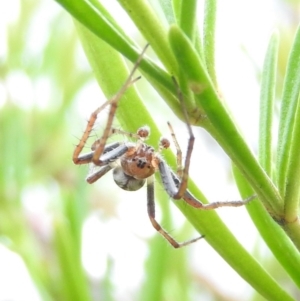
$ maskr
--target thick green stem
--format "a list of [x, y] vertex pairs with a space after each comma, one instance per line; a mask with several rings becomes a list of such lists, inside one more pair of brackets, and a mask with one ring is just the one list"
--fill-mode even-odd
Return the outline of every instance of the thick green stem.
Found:
[[239, 168], [251, 185], [264, 204], [276, 220], [281, 220], [283, 212], [283, 203], [276, 188], [258, 163], [239, 132], [232, 119], [229, 115], [219, 99], [205, 70], [201, 61], [189, 41], [178, 27], [172, 26], [169, 33], [170, 43], [178, 61], [179, 65], [185, 74], [192, 90], [195, 94], [195, 99], [199, 107], [203, 109], [206, 115], [208, 122], [202, 124], [209, 130], [210, 128], [206, 126], [211, 123], [214, 130], [210, 132], [215, 137], [226, 152], [233, 161]]

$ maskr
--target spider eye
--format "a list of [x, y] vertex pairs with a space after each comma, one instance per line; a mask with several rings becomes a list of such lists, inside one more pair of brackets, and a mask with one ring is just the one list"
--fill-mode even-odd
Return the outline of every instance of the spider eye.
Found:
[[166, 149], [170, 147], [170, 142], [167, 138], [163, 137], [161, 137], [160, 142], [160, 146], [165, 149]]
[[147, 138], [149, 136], [150, 132], [150, 130], [148, 126], [146, 126], [139, 128], [137, 131], [137, 135], [141, 138]]
[[123, 170], [121, 166], [117, 167], [113, 170], [113, 177], [116, 184], [121, 188], [128, 191], [135, 191], [139, 189], [144, 185], [146, 180], [144, 179], [136, 179], [133, 177], [129, 176], [123, 172]]

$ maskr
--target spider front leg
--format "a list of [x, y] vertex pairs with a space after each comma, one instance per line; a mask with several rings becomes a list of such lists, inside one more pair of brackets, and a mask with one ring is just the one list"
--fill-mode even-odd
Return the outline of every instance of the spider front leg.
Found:
[[[90, 117], [86, 128], [83, 135], [75, 149], [73, 155], [73, 162], [76, 164], [84, 164], [92, 162], [96, 165], [100, 166], [104, 164], [100, 158], [104, 151], [107, 140], [112, 134], [112, 125], [119, 101], [121, 97], [128, 88], [140, 78], [140, 77], [132, 79], [133, 73], [137, 67], [138, 61], [125, 83], [114, 97], [106, 102], [92, 113]], [[83, 160], [80, 154], [87, 141], [97, 119], [99, 113], [108, 105], [110, 105], [109, 113], [106, 125], [101, 138], [95, 141], [92, 147], [94, 151], [91, 160]]]
[[165, 162], [161, 160], [158, 165], [163, 185], [168, 194], [174, 199], [182, 199], [191, 206], [198, 209], [206, 210], [210, 210], [215, 209], [221, 207], [237, 207], [242, 206], [248, 203], [256, 197], [255, 195], [251, 196], [244, 200], [229, 201], [223, 202], [215, 202], [207, 204], [203, 204], [201, 201], [196, 198], [187, 190], [189, 166], [194, 143], [194, 137], [191, 126], [188, 122], [186, 122], [190, 135], [184, 169], [182, 166], [182, 153], [174, 132], [172, 127], [170, 123], [168, 123], [171, 133], [173, 141], [176, 147], [177, 153], [177, 162], [178, 166], [176, 175]]
[[[127, 152], [128, 148], [126, 144], [118, 142], [114, 142], [106, 146], [104, 150], [103, 154], [101, 158], [103, 165], [99, 167], [95, 165], [92, 163], [90, 163], [90, 171], [86, 179], [86, 180], [90, 185], [99, 179], [112, 169], [115, 168], [116, 163], [114, 162]], [[91, 160], [93, 156], [93, 152], [91, 152], [91, 153], [80, 156], [80, 158], [90, 157]]]
[[[206, 210], [210, 210], [215, 209], [221, 207], [237, 207], [242, 206], [248, 203], [256, 197], [255, 195], [251, 196], [244, 200], [233, 201], [219, 202], [215, 202], [207, 204], [203, 204], [201, 201], [196, 198], [187, 190], [183, 193], [182, 199], [191, 206], [198, 209]], [[159, 170], [161, 175], [162, 183], [167, 193], [175, 200], [177, 195], [181, 184], [181, 180], [178, 177], [163, 160], [159, 164]]]
[[192, 152], [193, 150], [195, 137], [194, 136], [191, 125], [189, 122], [188, 116], [183, 100], [183, 96], [176, 80], [173, 78], [174, 83], [177, 89], [178, 97], [180, 102], [184, 117], [187, 127], [189, 135], [188, 145], [187, 150], [184, 167], [182, 167], [182, 153], [180, 147], [173, 129], [170, 123], [168, 122], [169, 127], [173, 141], [177, 151], [177, 176], [171, 171], [167, 164], [163, 160], [159, 164], [159, 168], [161, 175], [163, 184], [166, 190], [170, 196], [174, 199], [183, 199], [190, 205], [195, 208], [206, 210], [216, 209], [217, 208], [226, 206], [235, 207], [242, 206], [246, 204], [257, 196], [251, 196], [244, 200], [221, 202], [216, 202], [208, 204], [204, 204], [200, 201], [195, 198], [187, 189], [189, 174], [189, 170]]
[[189, 174], [189, 169], [191, 157], [194, 145], [195, 138], [191, 127], [186, 109], [184, 105], [182, 92], [181, 91], [175, 78], [173, 76], [172, 79], [177, 90], [179, 100], [182, 110], [187, 127], [189, 136], [187, 151], [185, 161], [184, 168], [182, 165], [182, 152], [178, 142], [174, 131], [169, 121], [168, 124], [174, 144], [176, 148], [177, 154], [177, 173], [180, 179], [180, 183], [179, 183], [177, 191], [172, 197], [174, 199], [181, 199], [187, 190]]
[[86, 164], [92, 162], [92, 157], [88, 156], [87, 155], [85, 159], [84, 156], [80, 156], [81, 153], [89, 137], [92, 130], [97, 119], [98, 114], [109, 104], [109, 101], [106, 101], [103, 105], [96, 109], [91, 115], [89, 119], [85, 130], [82, 137], [79, 142], [76, 146], [73, 153], [73, 161], [75, 165]]
[[148, 215], [153, 226], [174, 248], [180, 248], [188, 245], [195, 242], [204, 237], [203, 235], [199, 237], [185, 242], [179, 243], [166, 232], [155, 219], [155, 204], [154, 197], [155, 199], [154, 190], [154, 176], [152, 176], [147, 179], [147, 207]]
[[[76, 164], [84, 164], [92, 162], [96, 165], [100, 166], [103, 165], [102, 161], [100, 158], [104, 151], [107, 140], [111, 134], [112, 125], [113, 121], [118, 105], [118, 103], [123, 95], [127, 89], [137, 81], [140, 77], [133, 79], [134, 73], [138, 67], [149, 44], [147, 44], [139, 56], [136, 62], [127, 79], [115, 96], [108, 100], [101, 106], [92, 113], [90, 117], [87, 125], [83, 135], [75, 149], [73, 153], [73, 162]], [[110, 105], [110, 108], [107, 123], [104, 130], [102, 137], [94, 143], [94, 151], [92, 161], [84, 160], [79, 156], [88, 139], [95, 123], [97, 119], [98, 114], [108, 105]]]

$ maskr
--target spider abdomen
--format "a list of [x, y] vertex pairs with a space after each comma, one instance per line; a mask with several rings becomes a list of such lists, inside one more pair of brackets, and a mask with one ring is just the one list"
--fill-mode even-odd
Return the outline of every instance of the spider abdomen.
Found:
[[121, 188], [128, 191], [135, 191], [140, 189], [144, 185], [146, 180], [144, 179], [137, 179], [124, 173], [124, 172], [121, 166], [117, 166], [119, 167], [114, 168], [113, 173], [113, 177], [116, 184]]

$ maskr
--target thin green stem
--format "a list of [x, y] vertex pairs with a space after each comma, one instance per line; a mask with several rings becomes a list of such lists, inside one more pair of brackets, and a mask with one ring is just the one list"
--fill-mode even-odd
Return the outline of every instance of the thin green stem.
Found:
[[186, 75], [190, 86], [195, 94], [195, 99], [200, 107], [204, 110], [208, 121], [202, 125], [208, 128], [207, 124], [211, 123], [215, 130], [212, 134], [213, 136], [217, 131], [219, 135], [215, 137], [233, 161], [240, 169], [255, 190], [258, 195], [276, 219], [281, 220], [283, 210], [282, 205], [282, 201], [274, 185], [258, 163], [246, 144], [229, 115], [222, 104], [213, 88], [208, 76], [203, 66], [201, 61], [192, 46], [177, 26], [172, 26], [169, 33], [170, 42], [179, 64]]

